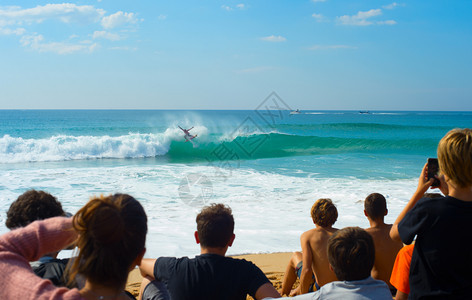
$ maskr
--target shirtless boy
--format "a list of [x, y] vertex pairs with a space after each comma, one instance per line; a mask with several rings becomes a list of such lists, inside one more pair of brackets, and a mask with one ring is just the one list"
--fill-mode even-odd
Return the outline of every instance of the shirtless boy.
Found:
[[391, 285], [389, 281], [393, 267], [398, 251], [403, 247], [403, 243], [401, 241], [393, 240], [389, 235], [392, 225], [393, 224], [385, 224], [384, 217], [388, 212], [385, 197], [378, 193], [372, 193], [365, 199], [364, 206], [364, 213], [368, 220], [371, 227], [365, 230], [372, 236], [375, 247], [375, 261], [374, 266], [371, 272], [371, 276], [375, 279], [381, 280], [388, 284], [394, 296], [395, 294], [395, 288]]
[[[331, 200], [322, 198], [317, 200], [312, 207], [311, 215], [316, 228], [304, 232], [301, 236], [301, 242], [302, 252], [295, 252], [290, 261], [285, 272], [282, 288], [282, 294], [293, 296], [306, 293], [313, 290], [313, 276], [315, 280], [314, 284], [317, 289], [327, 283], [337, 280], [336, 276], [331, 269], [330, 271], [327, 250], [328, 240], [331, 235], [339, 229], [331, 227], [336, 222], [338, 215], [337, 209]], [[291, 289], [298, 276], [300, 277], [300, 286], [291, 292]]]

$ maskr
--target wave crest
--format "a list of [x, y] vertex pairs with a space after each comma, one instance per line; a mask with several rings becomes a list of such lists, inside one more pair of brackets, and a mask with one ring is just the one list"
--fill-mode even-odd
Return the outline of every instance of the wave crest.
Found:
[[70, 136], [60, 135], [42, 139], [24, 139], [20, 137], [13, 137], [6, 135], [0, 138], [0, 163], [32, 162], [43, 161], [79, 160], [88, 159], [111, 158], [129, 158], [152, 157], [166, 154], [169, 150], [170, 140], [155, 134], [127, 134], [129, 135], [115, 137], [107, 136]]

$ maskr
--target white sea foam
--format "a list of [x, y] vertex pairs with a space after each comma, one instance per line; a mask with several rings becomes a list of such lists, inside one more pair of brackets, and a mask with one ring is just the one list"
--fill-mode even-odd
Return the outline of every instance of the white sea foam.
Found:
[[[220, 202], [229, 205], [233, 209], [236, 225], [235, 231], [237, 238], [229, 253], [234, 254], [283, 251], [291, 251], [299, 249], [299, 237], [302, 232], [313, 227], [310, 215], [310, 208], [315, 200], [322, 197], [331, 197], [340, 211], [336, 227], [355, 226], [368, 227], [368, 223], [363, 214], [363, 200], [369, 193], [380, 192], [386, 196], [389, 207], [389, 214], [385, 220], [392, 223], [415, 189], [416, 180], [364, 180], [352, 178], [320, 178], [318, 174], [310, 174], [305, 177], [296, 177], [267, 172], [262, 172], [247, 168], [236, 169], [222, 177], [221, 171], [209, 166], [195, 165], [169, 164], [156, 166], [134, 165], [107, 167], [85, 167], [76, 161], [77, 167], [49, 168], [30, 168], [0, 171], [1, 192], [0, 207], [1, 211], [6, 212], [11, 202], [28, 188], [44, 189], [57, 196], [67, 211], [74, 213], [93, 195], [104, 193], [126, 192], [136, 197], [144, 206], [149, 218], [149, 232], [147, 240], [148, 258], [164, 255], [195, 255], [200, 250], [194, 241], [193, 234], [195, 230], [195, 216], [204, 203]], [[182, 200], [179, 188], [187, 183], [186, 175], [191, 174], [204, 175], [210, 187], [209, 198], [198, 197], [193, 206]], [[196, 196], [202, 192], [202, 185], [194, 182], [189, 190], [191, 195]], [[6, 232], [4, 225], [5, 214], [2, 214], [0, 232]]]
[[[47, 138], [39, 139], [27, 139], [5, 135], [0, 138], [0, 163], [36, 162], [39, 161], [55, 161], [76, 160], [110, 158], [132, 158], [153, 157], [163, 155], [169, 151], [171, 141], [183, 141], [182, 131], [177, 127], [170, 127], [165, 132], [156, 134], [150, 133], [145, 134], [137, 133], [129, 133], [128, 135], [116, 136], [76, 136], [58, 135]], [[208, 130], [203, 126], [198, 126], [191, 132], [199, 135], [204, 138]]]

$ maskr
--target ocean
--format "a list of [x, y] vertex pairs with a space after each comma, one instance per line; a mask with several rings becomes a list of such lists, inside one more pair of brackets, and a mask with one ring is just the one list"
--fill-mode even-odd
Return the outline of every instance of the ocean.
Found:
[[[372, 192], [382, 193], [387, 198], [389, 211], [385, 221], [393, 222], [416, 188], [418, 176], [428, 157], [436, 157], [437, 142], [452, 128], [472, 128], [472, 112], [373, 111], [361, 114], [357, 111], [303, 111], [295, 115], [282, 107], [263, 105], [254, 110], [239, 111], [171, 110], [0, 110], [0, 234], [8, 231], [4, 224], [9, 205], [22, 193], [31, 188], [48, 191], [61, 201], [66, 211], [74, 213], [94, 195], [114, 193], [128, 193], [140, 201], [148, 214], [149, 226], [146, 257], [171, 256], [193, 256], [199, 253], [199, 246], [194, 242], [195, 218], [202, 206], [211, 203], [224, 203], [233, 209], [236, 239], [228, 254], [292, 251], [300, 249], [299, 234], [313, 227], [309, 209], [317, 198], [332, 198], [338, 209], [339, 215], [336, 227], [354, 226], [369, 227], [363, 212], [363, 199]], [[190, 129], [197, 137], [187, 143], [179, 126]]]

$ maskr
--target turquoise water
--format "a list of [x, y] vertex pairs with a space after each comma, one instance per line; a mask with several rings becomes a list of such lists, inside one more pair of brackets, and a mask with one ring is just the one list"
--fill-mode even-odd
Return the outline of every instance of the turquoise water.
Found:
[[[56, 195], [68, 211], [75, 212], [92, 195], [114, 192], [127, 192], [139, 199], [147, 210], [151, 222], [148, 242], [149, 256], [164, 255], [191, 255], [199, 251], [192, 239], [195, 215], [203, 204], [220, 201], [231, 206], [235, 214], [237, 241], [230, 252], [235, 253], [296, 250], [299, 246], [299, 234], [312, 226], [308, 211], [315, 199], [322, 197], [332, 197], [340, 210], [339, 227], [351, 225], [368, 226], [362, 212], [362, 201], [370, 192], [381, 192], [387, 196], [390, 214], [387, 218], [391, 223], [415, 189], [417, 177], [428, 156], [434, 158], [438, 141], [450, 129], [458, 127], [472, 127], [472, 112], [407, 112], [375, 111], [365, 115], [355, 111], [304, 111], [300, 114], [290, 114], [286, 111], [205, 111], [113, 110], [1, 110], [0, 115], [0, 210], [1, 232], [5, 232], [4, 221], [9, 204], [21, 193], [30, 188], [44, 189]], [[177, 125], [187, 128], [194, 127], [190, 132], [199, 136], [187, 143]]]

